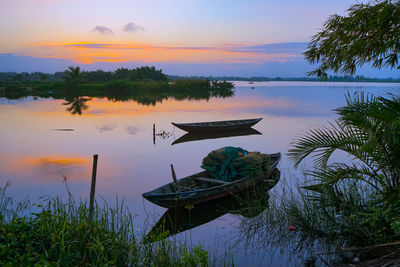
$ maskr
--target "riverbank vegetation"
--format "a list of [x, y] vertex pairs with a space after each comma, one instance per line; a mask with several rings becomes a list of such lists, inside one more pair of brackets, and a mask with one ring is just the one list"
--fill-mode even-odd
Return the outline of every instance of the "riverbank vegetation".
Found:
[[68, 200], [63, 200], [57, 197], [53, 198], [42, 198], [39, 204], [31, 204], [27, 201], [16, 203], [6, 194], [7, 186], [0, 191], [0, 266], [31, 266], [35, 265], [80, 266], [205, 266], [212, 265], [211, 259], [208, 253], [201, 245], [193, 246], [181, 241], [173, 239], [146, 244], [142, 240], [140, 233], [135, 232], [134, 217], [124, 206], [122, 202], [117, 201], [115, 207], [109, 207], [106, 202], [103, 206], [96, 205], [94, 212], [94, 219], [89, 226], [88, 221], [88, 211], [86, 203], [81, 201], [75, 201], [70, 194]]
[[59, 79], [48, 79], [36, 80], [41, 75], [32, 75], [33, 79], [29, 75], [18, 80], [0, 82], [0, 97], [5, 97], [9, 99], [16, 99], [28, 96], [69, 100], [71, 99], [84, 96], [89, 97], [107, 98], [116, 101], [122, 101], [133, 100], [145, 105], [154, 104], [170, 97], [178, 100], [191, 99], [208, 99], [212, 97], [229, 97], [234, 95], [233, 84], [225, 81], [212, 81], [200, 79], [182, 79], [171, 81], [161, 71], [148, 66], [129, 70], [122, 68], [112, 72], [97, 71], [89, 72], [81, 71], [79, 67], [70, 67], [61, 75], [57, 73], [53, 75]]
[[[312, 206], [321, 219], [318, 224], [313, 224], [311, 220], [306, 220], [306, 209], [293, 207], [289, 211], [297, 221], [297, 226], [307, 231], [311, 231], [319, 236], [344, 240], [347, 245], [363, 246], [400, 240], [400, 113], [400, 97], [394, 95], [389, 98], [368, 96], [361, 93], [354, 96], [347, 96], [347, 106], [335, 110], [340, 117], [327, 128], [321, 128], [310, 130], [305, 136], [295, 140], [293, 147], [288, 154], [294, 161], [296, 166], [310, 155], [315, 155], [316, 168], [307, 172], [313, 179], [312, 183], [303, 187], [308, 205]], [[352, 158], [350, 162], [335, 163], [329, 162], [331, 155], [338, 150], [344, 151]]]
[[[361, 93], [346, 96], [347, 105], [334, 110], [339, 117], [327, 127], [322, 127], [310, 130], [302, 137], [295, 139], [288, 154], [297, 167], [305, 159], [310, 157], [314, 158], [314, 168], [305, 172], [313, 180], [299, 188], [299, 201], [291, 201], [284, 209], [289, 221], [296, 229], [309, 237], [320, 238], [343, 247], [355, 246], [360, 247], [370, 246], [378, 248], [385, 247], [387, 256], [394, 252], [394, 258], [399, 257], [400, 235], [400, 98], [398, 92], [378, 97]], [[397, 45], [400, 8], [400, 1], [379, 1], [371, 4], [358, 4], [350, 7], [348, 16], [333, 15], [324, 25], [324, 29], [315, 36], [309, 46], [309, 50], [305, 54], [310, 63], [319, 63], [318, 67], [308, 74], [326, 79], [328, 70], [353, 74], [357, 68], [368, 62], [372, 62], [374, 67], [379, 68], [384, 65], [393, 68], [400, 68], [398, 61], [399, 52]], [[344, 152], [351, 157], [349, 161], [332, 162], [331, 155], [338, 151]], [[369, 253], [368, 257], [379, 257], [377, 253]], [[387, 28], [398, 29], [389, 34]], [[370, 36], [361, 39], [360, 36]]]

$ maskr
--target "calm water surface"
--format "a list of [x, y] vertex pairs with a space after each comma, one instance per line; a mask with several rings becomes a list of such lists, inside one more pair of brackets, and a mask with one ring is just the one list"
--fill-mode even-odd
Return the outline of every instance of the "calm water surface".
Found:
[[[324, 125], [335, 118], [332, 109], [345, 105], [345, 94], [360, 91], [381, 95], [399, 88], [399, 84], [291, 82], [266, 82], [250, 85], [246, 82], [236, 82], [235, 96], [230, 98], [214, 98], [207, 100], [192, 100], [180, 101], [169, 99], [153, 105], [143, 105], [133, 101], [117, 102], [94, 98], [84, 103], [89, 107], [79, 115], [68, 112], [64, 100], [26, 98], [18, 100], [0, 99], [0, 187], [10, 180], [12, 186], [8, 192], [17, 199], [29, 199], [34, 202], [42, 195], [65, 196], [66, 192], [62, 177], [67, 177], [70, 190], [76, 198], [85, 198], [89, 195], [92, 154], [99, 154], [96, 194], [112, 204], [117, 196], [125, 199], [125, 203], [136, 216], [135, 220], [138, 231], [146, 231], [166, 210], [142, 199], [142, 193], [171, 181], [170, 164], [174, 165], [178, 177], [182, 177], [201, 171], [201, 161], [210, 151], [225, 146], [238, 146], [248, 150], [266, 153], [282, 152], [283, 156], [279, 168], [284, 172], [297, 174], [284, 154], [290, 147], [290, 142], [309, 128], [318, 125]], [[263, 134], [194, 141], [171, 145], [173, 141], [186, 133], [174, 127], [169, 122], [189, 122], [251, 118], [262, 117], [262, 121], [253, 127]], [[226, 214], [213, 221], [178, 235], [192, 242], [210, 245], [221, 254], [232, 244], [237, 242], [237, 228], [243, 218], [239, 215]], [[245, 250], [240, 242], [230, 250], [239, 265], [249, 263], [256, 266], [285, 264], [285, 259], [275, 253], [253, 248]], [[155, 123], [157, 133], [167, 132], [167, 136], [156, 136], [154, 145], [152, 132]], [[279, 183], [273, 190], [275, 194], [279, 194]], [[289, 182], [297, 176], [285, 177]], [[344, 155], [338, 155], [339, 160]]]

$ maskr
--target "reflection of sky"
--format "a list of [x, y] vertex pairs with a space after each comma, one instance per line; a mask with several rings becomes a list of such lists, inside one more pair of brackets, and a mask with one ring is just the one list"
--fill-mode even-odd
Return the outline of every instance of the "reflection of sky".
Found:
[[[324, 124], [335, 117], [332, 109], [346, 104], [344, 96], [347, 91], [364, 90], [381, 94], [394, 86], [383, 84], [379, 85], [361, 84], [350, 85], [315, 83], [282, 83], [270, 82], [265, 84], [255, 83], [253, 89], [246, 83], [239, 83], [236, 88], [236, 96], [232, 98], [189, 101], [166, 100], [153, 106], [144, 106], [133, 101], [121, 102], [113, 102], [102, 99], [93, 99], [85, 103], [90, 107], [82, 116], [68, 114], [62, 100], [40, 99], [36, 101], [31, 98], [10, 101], [0, 98], [0, 187], [9, 179], [12, 184], [11, 192], [18, 198], [22, 199], [29, 194], [34, 201], [42, 194], [65, 194], [65, 187], [61, 182], [64, 175], [68, 178], [70, 189], [77, 198], [88, 197], [90, 185], [90, 174], [93, 154], [99, 154], [98, 173], [96, 193], [111, 203], [115, 200], [115, 195], [125, 199], [125, 203], [133, 213], [139, 215], [135, 218], [139, 225], [146, 220], [156, 220], [164, 210], [142, 199], [141, 194], [171, 181], [170, 164], [173, 164], [178, 177], [186, 176], [200, 171], [201, 161], [210, 151], [228, 145], [241, 147], [251, 151], [260, 151], [266, 153], [282, 152], [283, 156], [280, 166], [282, 170], [292, 170], [292, 166], [284, 154], [290, 147], [290, 142], [311, 127]], [[188, 142], [172, 146], [172, 142], [185, 133], [173, 127], [170, 122], [204, 121], [248, 118], [264, 117], [254, 128], [263, 134]], [[235, 218], [231, 216], [224, 216], [216, 221], [203, 226], [198, 230], [193, 230], [193, 238], [214, 242], [215, 227], [224, 227]], [[165, 139], [157, 137], [154, 146], [152, 132], [153, 122], [156, 126], [156, 132], [163, 130], [173, 135]], [[53, 131], [53, 129], [67, 129], [75, 131]], [[337, 159], [342, 159], [344, 155], [339, 155]]]

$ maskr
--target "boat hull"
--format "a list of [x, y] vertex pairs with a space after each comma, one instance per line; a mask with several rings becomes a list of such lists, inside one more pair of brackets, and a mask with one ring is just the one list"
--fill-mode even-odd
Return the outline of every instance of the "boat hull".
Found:
[[169, 236], [185, 231], [212, 221], [221, 216], [228, 213], [233, 214], [239, 214], [244, 217], [249, 218], [255, 217], [268, 207], [268, 205], [260, 205], [260, 203], [268, 203], [269, 197], [268, 191], [279, 181], [280, 174], [279, 170], [275, 167], [272, 180], [273, 179], [276, 183], [266, 182], [262, 182], [253, 187], [244, 190], [237, 194], [228, 196], [223, 198], [198, 204], [193, 208], [188, 209], [183, 207], [172, 208], [167, 210], [147, 234], [145, 238], [145, 242], [159, 241]]
[[213, 132], [226, 131], [239, 130], [249, 128], [257, 123], [263, 119], [261, 117], [256, 119], [235, 120], [225, 121], [202, 122], [194, 123], [178, 123], [170, 122], [175, 126], [180, 129], [189, 132]]
[[[280, 159], [280, 153], [271, 154], [273, 160], [270, 171], [266, 175], [257, 177], [246, 177], [224, 184], [217, 185], [199, 189], [195, 188], [191, 190], [183, 192], [179, 192], [175, 189], [181, 185], [185, 185], [199, 177], [207, 177], [207, 173], [205, 171], [181, 179], [176, 182], [173, 182], [143, 194], [143, 197], [153, 203], [166, 208], [175, 208], [190, 205], [194, 205], [225, 197], [242, 191], [251, 186], [254, 186], [263, 181], [268, 181]], [[277, 182], [271, 179], [271, 184], [275, 184]]]

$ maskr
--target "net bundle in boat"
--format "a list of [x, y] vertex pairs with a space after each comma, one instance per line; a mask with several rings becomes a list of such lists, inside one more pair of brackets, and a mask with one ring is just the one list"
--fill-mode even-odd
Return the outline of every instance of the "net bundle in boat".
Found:
[[227, 146], [210, 152], [203, 160], [201, 167], [207, 171], [210, 177], [225, 181], [232, 181], [247, 176], [262, 176], [269, 172], [271, 161], [270, 155], [257, 152], [248, 152], [242, 148]]

